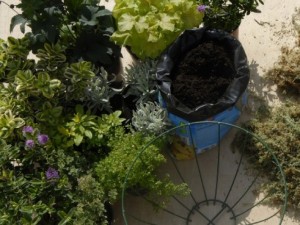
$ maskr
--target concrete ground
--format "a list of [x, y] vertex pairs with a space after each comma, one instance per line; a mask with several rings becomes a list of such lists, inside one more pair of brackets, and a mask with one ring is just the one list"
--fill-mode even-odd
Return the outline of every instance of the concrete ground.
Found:
[[[243, 159], [239, 168], [238, 166], [241, 158], [239, 153], [232, 153], [231, 142], [236, 131], [232, 130], [225, 138], [221, 144], [218, 187], [217, 193], [215, 193], [218, 155], [218, 148], [211, 149], [197, 157], [202, 172], [204, 187], [199, 178], [199, 171], [195, 160], [175, 162], [192, 191], [193, 197], [179, 199], [186, 208], [173, 199], [167, 209], [180, 216], [186, 217], [190, 216], [191, 222], [186, 222], [178, 217], [164, 212], [155, 213], [150, 205], [140, 197], [125, 197], [125, 214], [130, 225], [147, 224], [134, 219], [129, 215], [133, 215], [148, 222], [148, 224], [164, 225], [169, 224], [175, 225], [184, 224], [205, 224], [226, 225], [235, 224], [233, 220], [229, 219], [233, 216], [231, 211], [223, 210], [220, 204], [201, 205], [201, 214], [196, 209], [189, 215], [190, 211], [197, 202], [205, 198], [204, 190], [206, 190], [208, 198], [226, 199], [237, 219], [236, 224], [253, 224], [276, 213], [278, 208], [267, 204], [256, 206], [257, 202], [263, 198], [262, 194], [257, 192], [262, 176], [250, 186], [256, 176], [255, 170], [249, 171], [247, 162]], [[292, 24], [292, 17], [296, 7], [300, 7], [300, 0], [264, 0], [265, 4], [259, 7], [261, 13], [257, 14], [253, 13], [246, 17], [239, 28], [239, 38], [247, 54], [251, 72], [251, 78], [249, 89], [265, 99], [272, 105], [280, 104], [281, 100], [277, 95], [275, 86], [267, 86], [263, 84], [262, 79], [266, 71], [272, 67], [279, 57], [281, 47], [286, 46], [293, 47], [298, 40]], [[22, 35], [16, 27], [13, 33], [9, 33], [9, 24], [14, 12], [1, 3], [0, 8], [0, 38], [6, 39], [9, 35], [17, 37]], [[300, 224], [299, 212], [288, 210], [281, 224], [292, 225]], [[169, 172], [174, 180], [179, 182], [178, 173], [170, 159], [169, 163], [162, 168], [162, 172]], [[122, 217], [121, 201], [115, 204], [115, 225], [125, 224]], [[259, 224], [275, 225], [280, 223], [280, 217], [278, 213], [276, 216]], [[123, 67], [134, 62], [129, 54], [123, 49]], [[249, 111], [244, 111], [238, 123], [249, 118]], [[111, 10], [115, 2], [110, 0], [108, 2], [102, 1]], [[232, 190], [229, 190], [236, 172], [238, 171]], [[248, 110], [255, 110], [251, 101], [248, 106]], [[19, 2], [16, 0], [6, 0], [9, 4]], [[216, 217], [211, 223], [206, 220]], [[215, 214], [221, 211], [220, 216]], [[248, 188], [247, 194], [243, 195]], [[229, 192], [229, 197], [225, 198]]]

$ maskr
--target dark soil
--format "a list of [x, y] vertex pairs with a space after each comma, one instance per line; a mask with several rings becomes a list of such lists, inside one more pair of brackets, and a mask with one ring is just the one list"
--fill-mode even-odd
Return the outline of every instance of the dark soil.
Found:
[[215, 104], [224, 93], [234, 77], [235, 73], [234, 65], [224, 47], [212, 42], [204, 42], [193, 49], [186, 54], [172, 72], [173, 81], [172, 82], [172, 93], [177, 99], [190, 108], [194, 108], [207, 103]]

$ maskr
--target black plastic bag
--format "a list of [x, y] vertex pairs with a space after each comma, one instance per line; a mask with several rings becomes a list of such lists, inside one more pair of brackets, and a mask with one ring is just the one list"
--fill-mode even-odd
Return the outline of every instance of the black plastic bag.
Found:
[[[225, 31], [217, 30], [208, 30], [205, 28], [198, 28], [184, 31], [177, 39], [160, 57], [157, 67], [156, 77], [158, 81], [158, 87], [162, 96], [163, 101], [168, 111], [188, 121], [192, 122], [207, 119], [233, 106], [239, 99], [246, 89], [249, 81], [250, 73], [246, 54], [240, 42]], [[231, 82], [223, 95], [215, 104], [206, 104], [200, 105], [192, 109], [186, 106], [181, 102], [171, 93], [172, 77], [172, 71], [175, 65], [177, 65], [182, 56], [189, 51], [205, 41], [215, 41], [221, 44], [229, 50], [229, 54], [234, 66], [235, 72], [233, 81]]]

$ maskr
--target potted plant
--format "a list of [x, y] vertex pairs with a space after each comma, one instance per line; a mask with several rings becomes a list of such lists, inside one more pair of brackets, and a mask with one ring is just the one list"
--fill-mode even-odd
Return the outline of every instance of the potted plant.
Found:
[[257, 8], [259, 4], [263, 4], [263, 0], [243, 0], [239, 1], [233, 0], [200, 0], [199, 3], [198, 9], [200, 12], [204, 12], [204, 16], [203, 20], [204, 26], [211, 28], [217, 29], [221, 29], [231, 33], [237, 29], [241, 23], [242, 19], [247, 15], [248, 15], [252, 12], [261, 12]]
[[[157, 73], [158, 85], [160, 92], [160, 102], [168, 110], [168, 116], [172, 123], [176, 126], [187, 123], [205, 120], [215, 120], [230, 123], [234, 123], [240, 115], [240, 110], [235, 106], [238, 101], [242, 100], [241, 96], [243, 95], [247, 87], [249, 79], [249, 69], [246, 55], [242, 47], [240, 42], [224, 31], [204, 28], [187, 30], [162, 54], [157, 67]], [[177, 134], [187, 145], [195, 148], [194, 151], [199, 153], [216, 145], [224, 135], [228, 132], [228, 128], [224, 127], [218, 132], [218, 125], [195, 125], [190, 128], [177, 129]]]
[[116, 20], [117, 24], [117, 29], [111, 37], [111, 40], [122, 46], [129, 46], [131, 51], [139, 58], [143, 59], [148, 58], [156, 59], [165, 48], [174, 41], [181, 32], [186, 29], [197, 27], [201, 24], [203, 15], [203, 14], [196, 11], [196, 1], [192, 0], [181, 0], [177, 1], [165, 0], [160, 1], [154, 0], [147, 1], [137, 0], [116, 0], [113, 11], [113, 16]]

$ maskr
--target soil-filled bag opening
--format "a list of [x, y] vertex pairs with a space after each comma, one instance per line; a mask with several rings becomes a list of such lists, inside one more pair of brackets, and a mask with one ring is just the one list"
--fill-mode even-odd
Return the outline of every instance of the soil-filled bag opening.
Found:
[[181, 117], [188, 121], [192, 122], [207, 119], [233, 106], [239, 99], [246, 89], [249, 81], [249, 75], [250, 73], [246, 54], [240, 42], [228, 33], [220, 30], [208, 30], [204, 28], [187, 30], [180, 35], [177, 39], [161, 56], [157, 66], [157, 75], [158, 85], [163, 101], [167, 108], [168, 112]]

